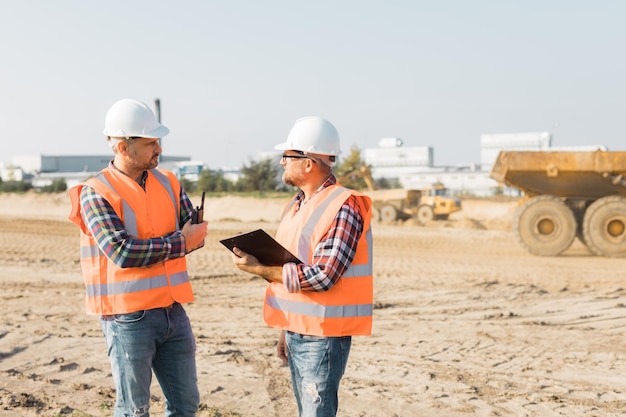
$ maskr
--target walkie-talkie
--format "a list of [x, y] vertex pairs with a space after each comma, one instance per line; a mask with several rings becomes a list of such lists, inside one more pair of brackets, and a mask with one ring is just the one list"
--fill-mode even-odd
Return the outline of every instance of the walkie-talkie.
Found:
[[196, 207], [193, 212], [192, 215], [192, 224], [198, 224], [202, 222], [203, 222], [204, 203], [205, 197], [205, 193], [203, 190], [201, 198], [201, 205]]

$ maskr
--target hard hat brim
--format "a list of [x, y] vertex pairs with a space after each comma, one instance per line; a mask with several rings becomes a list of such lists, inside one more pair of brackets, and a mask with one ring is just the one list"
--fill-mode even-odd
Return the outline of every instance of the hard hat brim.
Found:
[[116, 137], [129, 137], [127, 136], [155, 139], [159, 139], [169, 134], [169, 128], [163, 125], [159, 125], [157, 128], [147, 133], [139, 133], [130, 135], [120, 132], [110, 132], [105, 129], [103, 131], [104, 136]]
[[162, 125], [158, 125], [160, 126], [155, 129], [145, 136], [141, 135], [138, 136], [149, 138], [161, 138], [169, 134], [169, 130], [166, 126]]
[[341, 150], [335, 153], [331, 153], [316, 151], [311, 151], [304, 149], [294, 148], [292, 143], [290, 142], [284, 142], [274, 146], [275, 151], [276, 150], [294, 150], [301, 151], [307, 153], [322, 155], [333, 156], [337, 156], [341, 154]]
[[288, 150], [288, 143], [286, 142], [278, 144], [275, 147], [274, 145], [274, 149], [279, 150]]

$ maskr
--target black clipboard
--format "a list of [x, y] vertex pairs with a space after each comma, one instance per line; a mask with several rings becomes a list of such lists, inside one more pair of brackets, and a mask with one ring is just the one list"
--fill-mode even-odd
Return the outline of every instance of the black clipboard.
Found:
[[232, 251], [234, 246], [256, 257], [261, 264], [269, 266], [280, 266], [292, 262], [298, 264], [304, 263], [286, 249], [262, 229], [258, 229], [253, 231], [234, 236], [220, 241], [225, 247]]

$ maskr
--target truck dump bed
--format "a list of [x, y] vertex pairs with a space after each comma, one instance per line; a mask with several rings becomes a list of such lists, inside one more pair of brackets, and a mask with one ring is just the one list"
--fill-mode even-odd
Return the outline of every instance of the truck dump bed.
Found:
[[613, 152], [605, 151], [501, 151], [490, 173], [490, 177], [501, 183], [520, 189], [526, 194], [530, 196], [547, 194], [567, 198], [597, 199], [609, 195], [617, 195], [626, 196], [626, 152], [617, 151]]

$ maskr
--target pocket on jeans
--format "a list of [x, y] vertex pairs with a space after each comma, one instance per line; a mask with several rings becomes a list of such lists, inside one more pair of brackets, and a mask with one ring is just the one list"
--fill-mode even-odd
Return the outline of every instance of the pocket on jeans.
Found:
[[319, 340], [324, 340], [328, 338], [324, 336], [305, 335], [301, 335], [301, 338], [304, 340], [308, 340], [312, 341]]
[[140, 321], [145, 317], [145, 310], [143, 310], [139, 311], [125, 314], [114, 315], [114, 321], [121, 324], [128, 323], [132, 323]]

